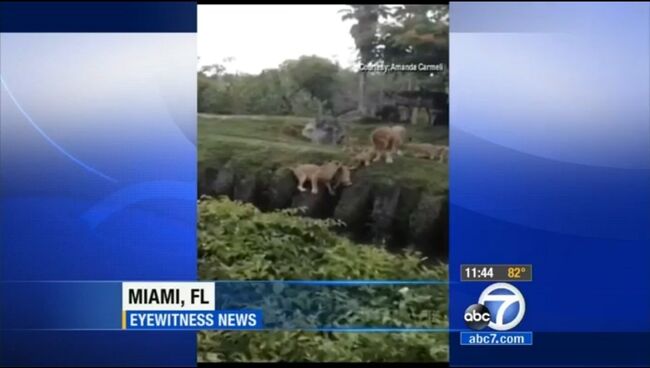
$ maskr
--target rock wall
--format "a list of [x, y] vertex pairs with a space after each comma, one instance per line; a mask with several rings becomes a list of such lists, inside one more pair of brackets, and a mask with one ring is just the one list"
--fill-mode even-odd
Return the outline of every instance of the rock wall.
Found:
[[330, 195], [325, 188], [320, 188], [319, 193], [314, 195], [308, 191], [300, 192], [296, 189], [297, 181], [289, 169], [265, 170], [255, 173], [239, 171], [229, 163], [220, 168], [210, 168], [200, 169], [198, 195], [227, 196], [232, 199], [253, 204], [264, 211], [302, 207], [306, 209], [303, 215], [316, 218], [337, 218], [347, 225], [339, 230], [356, 242], [383, 245], [392, 250], [398, 250], [408, 247], [413, 247], [432, 259], [447, 260], [448, 254], [448, 197], [444, 195], [433, 195], [402, 186], [377, 183], [354, 179], [351, 186], [338, 189], [334, 195]]

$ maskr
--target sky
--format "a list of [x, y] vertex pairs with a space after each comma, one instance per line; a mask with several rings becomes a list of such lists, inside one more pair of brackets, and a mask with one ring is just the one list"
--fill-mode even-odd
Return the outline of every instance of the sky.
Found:
[[[198, 32], [197, 41], [199, 65], [206, 65], [218, 63], [226, 66], [227, 72], [235, 72], [256, 74], [267, 68], [275, 68], [287, 59], [296, 59], [303, 55], [316, 55], [338, 61], [342, 68], [355, 66], [356, 55], [354, 41], [348, 32], [354, 21], [343, 22], [338, 11], [346, 7], [343, 5], [198, 5]], [[228, 57], [235, 58], [229, 62], [223, 62]]]

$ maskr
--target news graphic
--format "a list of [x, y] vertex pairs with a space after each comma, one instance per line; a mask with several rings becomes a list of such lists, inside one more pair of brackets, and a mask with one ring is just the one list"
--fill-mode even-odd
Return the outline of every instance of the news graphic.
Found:
[[650, 310], [650, 293], [648, 271], [650, 228], [650, 142], [649, 138], [650, 106], [650, 43], [650, 5], [646, 3], [589, 2], [577, 3], [549, 2], [452, 2], [450, 34], [450, 145], [454, 153], [450, 165], [450, 366], [642, 366], [650, 364], [650, 316], [639, 316], [641, 310]]
[[495, 308], [494, 318], [491, 317], [488, 326], [494, 330], [505, 331], [509, 330], [517, 326], [521, 321], [525, 314], [525, 299], [519, 290], [511, 284], [503, 283], [498, 283], [489, 286], [482, 292], [477, 303], [481, 305], [492, 304], [498, 304]]
[[[335, 359], [327, 357], [328, 349], [326, 336], [336, 336], [344, 341], [351, 336], [364, 336], [374, 344], [403, 343], [390, 353], [393, 357], [403, 354], [430, 354], [430, 350], [444, 352], [445, 346], [421, 346], [414, 342], [428, 335], [444, 338], [448, 329], [445, 320], [441, 318], [439, 306], [446, 301], [447, 281], [373, 281], [351, 280], [329, 281], [270, 280], [263, 281], [164, 282], [125, 282], [121, 284], [121, 329], [125, 331], [171, 331], [176, 330], [199, 331], [200, 338], [216, 337], [231, 341], [220, 351], [199, 351], [199, 359], [220, 361], [227, 357], [228, 350], [244, 336], [254, 347], [260, 344], [271, 344], [265, 349], [254, 350], [254, 360], [278, 360], [278, 348], [287, 355], [300, 354], [304, 351], [320, 356], [317, 361]], [[350, 361], [360, 352], [340, 350], [341, 360]], [[269, 335], [278, 341], [267, 341]], [[382, 360], [381, 355], [375, 355], [375, 360]], [[382, 355], [388, 352], [375, 352]]]
[[4, 1], [0, 1], [0, 367], [186, 367], [238, 363], [400, 362], [453, 367], [650, 366], [650, 2], [453, 2], [449, 4], [215, 5], [185, 1]]
[[128, 280], [196, 280], [196, 3], [183, 1], [71, 1], [65, 2], [1, 1], [0, 10], [0, 366], [190, 366], [196, 363], [195, 331], [120, 331], [120, 282]]
[[[460, 345], [532, 345], [532, 332], [528, 331], [522, 332], [512, 332], [524, 319], [526, 312], [526, 301], [523, 294], [512, 282], [531, 282], [533, 268], [531, 264], [518, 265], [496, 264], [462, 264], [460, 272], [460, 282], [475, 282], [508, 281], [492, 283], [483, 289], [476, 301], [464, 310], [463, 319], [466, 327], [477, 332], [460, 331]], [[486, 329], [491, 331], [481, 331]]]
[[215, 284], [210, 282], [165, 283], [129, 282], [122, 284], [122, 328], [130, 330], [217, 330], [221, 329], [238, 330], [263, 329], [263, 324], [262, 310], [215, 310]]
[[[448, 68], [448, 5], [293, 5], [237, 6], [198, 5], [198, 164], [199, 170], [198, 267], [200, 280], [240, 280], [242, 285], [217, 286], [217, 303], [222, 296], [233, 301], [222, 308], [255, 308], [263, 306], [266, 329], [278, 328], [264, 333], [245, 331], [201, 331], [198, 338], [198, 362], [259, 361], [447, 362], [448, 358], [448, 161], [449, 157]], [[265, 31], [254, 33], [249, 26]]]
[[[525, 317], [526, 303], [523, 294], [513, 285], [506, 283], [495, 283], [485, 288], [479, 297], [477, 303], [471, 305], [466, 309], [463, 317], [467, 327], [479, 331], [487, 327], [496, 332], [460, 332], [461, 345], [532, 345], [532, 332], [504, 332], [516, 328]], [[493, 266], [486, 266], [487, 269], [493, 269]]]

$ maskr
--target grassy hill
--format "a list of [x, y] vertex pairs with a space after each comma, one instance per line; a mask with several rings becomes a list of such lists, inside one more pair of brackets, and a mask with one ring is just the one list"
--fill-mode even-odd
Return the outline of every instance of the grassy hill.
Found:
[[[350, 156], [339, 147], [315, 144], [302, 137], [301, 132], [309, 118], [293, 117], [237, 116], [202, 115], [198, 119], [198, 134], [199, 168], [220, 167], [229, 162], [240, 171], [253, 172], [266, 169], [272, 170], [304, 163], [322, 163], [328, 160], [337, 159], [345, 162], [349, 161]], [[355, 174], [353, 180], [369, 180], [374, 183], [395, 184], [433, 194], [445, 193], [448, 189], [448, 165], [427, 160], [401, 156], [397, 157], [393, 165], [380, 162], [359, 170]], [[439, 144], [448, 144], [448, 127], [428, 127], [419, 125], [415, 127], [407, 126], [408, 133], [414, 142], [425, 142]], [[370, 132], [379, 125], [370, 124], [350, 123], [345, 125], [348, 136], [360, 144], [369, 145]]]

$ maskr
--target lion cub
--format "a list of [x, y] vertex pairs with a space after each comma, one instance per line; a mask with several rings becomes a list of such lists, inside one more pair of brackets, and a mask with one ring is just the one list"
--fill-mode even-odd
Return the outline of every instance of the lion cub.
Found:
[[353, 168], [355, 169], [364, 166], [369, 166], [372, 160], [373, 161], [377, 154], [373, 147], [367, 147], [352, 156], [352, 160], [354, 164]]
[[449, 147], [447, 146], [441, 146], [437, 153], [437, 158], [439, 162], [443, 162], [447, 163], [448, 162], [449, 154]]
[[413, 153], [413, 157], [420, 158], [424, 158], [432, 160], [441, 161], [439, 162], [447, 161], [448, 155], [448, 148], [447, 146], [428, 144], [430, 143], [412, 143], [407, 145], [407, 148]]
[[311, 184], [311, 193], [316, 194], [318, 193], [318, 184], [324, 184], [332, 196], [334, 193], [334, 189], [341, 185], [348, 186], [352, 184], [350, 177], [350, 168], [337, 161], [332, 161], [323, 165], [305, 164], [300, 165], [291, 169], [298, 180], [298, 185], [297, 189], [302, 192], [306, 191], [304, 184], [308, 179]]

